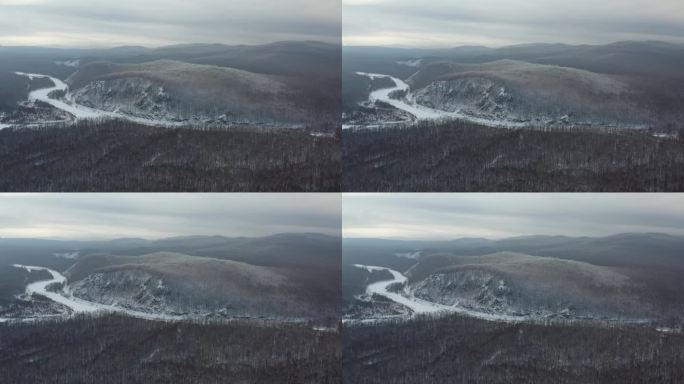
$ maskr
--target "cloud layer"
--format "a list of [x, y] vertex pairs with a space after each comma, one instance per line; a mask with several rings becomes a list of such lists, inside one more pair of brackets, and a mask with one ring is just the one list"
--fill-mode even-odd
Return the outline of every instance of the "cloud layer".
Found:
[[0, 237], [64, 238], [73, 239], [109, 239], [121, 237], [155, 238], [184, 235], [262, 236], [278, 233], [316, 232], [339, 236], [341, 229], [341, 197], [336, 194], [235, 194], [153, 194], [99, 194], [0, 194]]
[[464, 237], [500, 238], [517, 236], [534, 235], [600, 236], [630, 232], [655, 232], [684, 235], [684, 196], [680, 194], [605, 194], [345, 194], [343, 201], [343, 232], [345, 237], [403, 238], [418, 239], [450, 239]]
[[587, 0], [568, 1], [564, 0], [433, 0], [428, 3], [411, 0], [343, 0], [343, 42], [348, 45], [385, 45], [437, 47], [446, 47], [464, 45], [478, 45], [497, 46], [530, 43], [606, 43], [625, 40], [660, 40], [684, 43], [684, 6], [681, 0], [607, 0], [603, 1]]
[[315, 40], [339, 43], [341, 32], [341, 5], [339, 0], [192, 0], [121, 0], [115, 1], [89, 0], [0, 0], [0, 45], [66, 46], [71, 47], [108, 47], [122, 45], [158, 46], [181, 43], [259, 44], [287, 40]]

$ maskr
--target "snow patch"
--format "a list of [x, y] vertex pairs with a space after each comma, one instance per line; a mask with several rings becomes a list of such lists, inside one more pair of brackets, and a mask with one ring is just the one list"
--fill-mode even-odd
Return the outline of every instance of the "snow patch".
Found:
[[420, 258], [421, 254], [422, 251], [415, 251], [413, 252], [407, 252], [399, 253], [395, 253], [395, 256], [403, 258], [413, 259], [417, 259]]
[[73, 68], [76, 68], [80, 66], [81, 62], [81, 60], [79, 59], [73, 59], [75, 60], [55, 61], [54, 62], [55, 64]]
[[71, 259], [75, 259], [79, 257], [80, 253], [79, 251], [75, 251], [73, 252], [57, 253], [53, 253], [53, 256], [60, 258]]
[[411, 60], [397, 61], [397, 64], [409, 67], [413, 67], [416, 68], [421, 66], [423, 60], [421, 59], [413, 59]]

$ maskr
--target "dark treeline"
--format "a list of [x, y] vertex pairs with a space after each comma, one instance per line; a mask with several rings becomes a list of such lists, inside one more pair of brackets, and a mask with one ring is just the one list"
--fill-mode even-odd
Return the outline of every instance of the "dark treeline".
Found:
[[423, 123], [411, 127], [376, 130], [345, 130], [342, 135], [343, 143], [344, 173], [343, 187], [345, 191], [591, 191], [601, 192], [638, 191], [684, 191], [684, 141], [681, 134], [678, 138], [659, 138], [646, 131], [580, 128], [528, 129], [505, 129], [486, 127], [460, 121], [443, 123]]
[[351, 384], [380, 383], [386, 384], [479, 383], [536, 383], [573, 384], [684, 383], [684, 335], [680, 333], [667, 333], [643, 326], [616, 326], [581, 324], [513, 324], [493, 322], [458, 316], [434, 319], [426, 318], [402, 322], [385, 322], [374, 325], [357, 325], [345, 327], [343, 338], [343, 382]]
[[108, 121], [96, 123], [81, 123], [75, 126], [63, 128], [50, 127], [31, 129], [8, 129], [0, 131], [0, 190], [5, 191], [277, 191], [339, 191], [341, 176], [341, 161], [338, 137], [314, 136], [304, 130], [286, 129], [264, 129], [256, 127], [212, 129], [150, 127], [123, 121]]
[[81, 317], [67, 321], [43, 322], [32, 324], [0, 325], [0, 383], [71, 383], [261, 383], [302, 383], [321, 384], [341, 382], [341, 356], [339, 332], [319, 332], [303, 325], [265, 325], [245, 323], [226, 324], [208, 323], [204, 324], [155, 322], [119, 316], [109, 316], [97, 318]]

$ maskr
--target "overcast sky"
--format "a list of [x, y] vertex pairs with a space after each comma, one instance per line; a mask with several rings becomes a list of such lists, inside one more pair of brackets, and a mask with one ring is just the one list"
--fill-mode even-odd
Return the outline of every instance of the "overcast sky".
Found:
[[684, 236], [684, 194], [617, 194], [599, 193], [594, 194], [345, 194], [343, 201], [343, 233], [345, 237], [364, 237], [418, 239], [451, 239], [463, 237], [482, 237], [494, 239], [517, 236], [534, 235], [599, 236], [631, 232], [657, 232]]
[[107, 47], [125, 45], [159, 46], [180, 43], [203, 43], [256, 44], [287, 40], [312, 40], [339, 43], [341, 32], [341, 0], [115, 0], [0, 0], [0, 45], [17, 45], [79, 47]]
[[531, 43], [606, 43], [625, 40], [659, 40], [684, 43], [684, 2], [680, 0], [455, 0], [432, 0], [428, 2], [412, 0], [343, 0], [343, 42], [347, 45], [371, 45], [421, 47], [448, 47], [464, 45], [498, 46]]
[[127, 237], [139, 237], [151, 239], [172, 236], [197, 235], [259, 236], [281, 233], [313, 232], [341, 236], [340, 194], [269, 194], [265, 193], [251, 194], [230, 193], [226, 194], [99, 194], [0, 194], [0, 237], [19, 237], [81, 239], [85, 240]]

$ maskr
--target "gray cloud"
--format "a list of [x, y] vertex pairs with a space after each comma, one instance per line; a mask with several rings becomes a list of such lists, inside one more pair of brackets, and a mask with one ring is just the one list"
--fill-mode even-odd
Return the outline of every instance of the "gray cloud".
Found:
[[104, 47], [122, 45], [135, 45], [156, 46], [180, 43], [203, 43], [256, 44], [287, 40], [315, 40], [339, 43], [341, 36], [341, 5], [339, 0], [191, 0], [124, 0], [114, 1], [90, 0], [0, 0], [0, 44], [84, 47]]
[[280, 233], [316, 232], [339, 236], [341, 229], [341, 196], [334, 194], [149, 194], [0, 194], [0, 237], [24, 237], [90, 239], [109, 239], [119, 237], [159, 238], [168, 236], [189, 235], [259, 236]]
[[601, 236], [629, 232], [657, 232], [684, 235], [684, 196], [677, 194], [371, 194], [345, 194], [343, 201], [343, 232], [346, 237], [364, 237], [430, 239], [443, 239], [463, 237], [477, 237], [498, 238], [525, 235]]
[[661, 40], [675, 42], [684, 42], [684, 8], [680, 0], [609, 0], [605, 1], [581, 0], [572, 1], [562, 0], [461, 0], [457, 1], [433, 0], [428, 4], [411, 0], [343, 0], [343, 42], [350, 45], [385, 45], [438, 47], [465, 45], [483, 45], [496, 46], [527, 43], [607, 43], [622, 40]]

